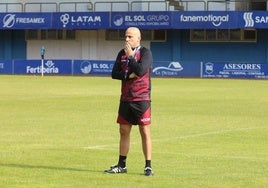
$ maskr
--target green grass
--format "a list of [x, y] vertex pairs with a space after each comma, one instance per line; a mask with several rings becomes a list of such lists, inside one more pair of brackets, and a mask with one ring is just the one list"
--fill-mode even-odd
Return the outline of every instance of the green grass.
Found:
[[71, 77], [51, 76], [47, 77], [33, 76], [10, 76], [0, 75], [0, 82], [0, 187], [108, 187], [160, 187], [195, 187], [227, 187], [250, 187], [263, 188], [268, 186], [268, 80], [235, 80], [213, 79], [170, 79], [152, 78], [152, 121], [153, 157], [152, 163], [155, 173], [155, 177], [143, 177], [144, 161], [138, 129], [133, 127], [131, 138], [131, 147], [127, 162], [128, 168], [128, 175], [109, 175], [103, 174], [103, 170], [116, 163], [118, 156], [118, 126], [116, 120], [120, 88], [120, 82], [107, 77]]

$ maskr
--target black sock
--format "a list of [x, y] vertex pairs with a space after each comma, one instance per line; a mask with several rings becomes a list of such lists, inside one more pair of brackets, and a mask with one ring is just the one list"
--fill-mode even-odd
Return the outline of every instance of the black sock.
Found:
[[126, 167], [126, 159], [127, 157], [126, 156], [122, 156], [120, 155], [119, 157], [118, 166], [122, 167], [122, 168]]
[[145, 167], [150, 167], [151, 169], [151, 160], [146, 160], [145, 163]]

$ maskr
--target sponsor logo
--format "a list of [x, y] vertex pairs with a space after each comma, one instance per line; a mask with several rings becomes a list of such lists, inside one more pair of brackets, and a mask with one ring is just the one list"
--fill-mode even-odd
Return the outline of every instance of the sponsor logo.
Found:
[[80, 65], [80, 69], [83, 74], [98, 73], [110, 73], [112, 72], [113, 64], [105, 63], [95, 63], [88, 61], [83, 61]]
[[238, 64], [228, 63], [230, 64], [225, 64], [223, 68], [225, 70], [261, 70], [261, 64], [248, 64], [242, 63]]
[[150, 122], [151, 120], [151, 118], [149, 117], [145, 118], [143, 118], [142, 117], [141, 122]]
[[16, 24], [41, 24], [45, 23], [45, 18], [39, 17], [16, 17], [16, 15], [14, 14], [8, 14], [4, 16], [3, 21], [3, 27], [6, 28], [11, 28]]
[[123, 24], [124, 20], [123, 16], [119, 15], [115, 15], [117, 16], [114, 16], [113, 21], [114, 25], [117, 26], [121, 26]]
[[210, 22], [216, 27], [218, 27], [222, 25], [222, 23], [227, 22], [229, 22], [229, 16], [228, 14], [224, 16], [216, 16], [212, 14], [211, 14], [204, 16], [186, 16], [182, 14], [180, 17], [180, 21], [183, 22]]
[[259, 78], [265, 76], [265, 72], [263, 71], [262, 64], [252, 63], [211, 63], [209, 62], [205, 64], [204, 70], [206, 74], [204, 74], [204, 77], [221, 77], [225, 78], [230, 77], [254, 77]]
[[223, 69], [223, 70], [218, 72], [223, 75], [237, 75], [235, 76], [241, 75], [239, 76], [253, 75], [257, 76], [258, 75], [263, 75], [263, 73], [261, 71], [261, 64], [253, 64], [237, 63], [238, 64], [232, 63], [231, 63], [224, 64]]
[[15, 14], [7, 14], [3, 19], [3, 27], [6, 28], [10, 28], [14, 26], [15, 22]]
[[[59, 72], [59, 68], [55, 66], [56, 65], [52, 62], [54, 61], [49, 60], [44, 64], [43, 73], [50, 74], [58, 74]], [[27, 66], [26, 69], [26, 73], [29, 74], [38, 74], [42, 73], [42, 66], [35, 67]]]
[[205, 72], [208, 74], [212, 74], [214, 70], [213, 63], [206, 63], [205, 66]]
[[123, 15], [125, 16], [119, 15], [115, 15], [113, 18], [113, 22], [115, 26], [121, 26], [125, 21], [125, 25], [129, 26], [131, 25], [135, 25], [135, 26], [139, 25], [143, 26], [147, 25], [159, 25], [157, 26], [165, 25], [169, 25], [170, 17], [171, 16], [163, 14], [157, 15], [153, 14], [145, 15], [140, 15], [136, 14], [138, 15]]
[[245, 22], [245, 27], [254, 27], [255, 24], [268, 24], [268, 16], [255, 16], [254, 18], [253, 13], [254, 12], [246, 12], [243, 14], [243, 18]]
[[70, 14], [66, 13], [67, 14], [62, 14], [60, 17], [60, 21], [62, 22], [64, 29], [70, 22], [73, 25], [80, 26], [84, 26], [94, 24], [92, 25], [97, 25], [97, 24], [102, 22], [101, 16], [90, 16], [88, 15], [70, 16]]
[[175, 76], [179, 74], [177, 73], [183, 70], [183, 68], [179, 62], [171, 62], [167, 67], [163, 66], [156, 67], [151, 71], [157, 75], [162, 76]]
[[81, 63], [80, 68], [81, 72], [84, 74], [89, 74], [91, 72], [92, 68], [92, 66], [90, 62], [89, 61], [85, 61]]
[[70, 17], [69, 14], [64, 14], [60, 16], [60, 21], [62, 22], [64, 29], [66, 26], [69, 22]]
[[[245, 74], [247, 72], [257, 72], [261, 70], [261, 64], [255, 64], [237, 63], [225, 63], [223, 66], [222, 71], [219, 72], [222, 74], [226, 74], [232, 72], [239, 72]], [[212, 63], [206, 63], [205, 66], [205, 72], [208, 74], [212, 74], [214, 71], [214, 64]]]
[[254, 21], [252, 17], [253, 16], [253, 12], [247, 12], [243, 14], [243, 18], [245, 22], [245, 27], [253, 27], [254, 25]]
[[255, 23], [258, 23], [263, 24], [261, 23], [267, 24], [268, 22], [268, 16], [256, 16], [255, 19]]

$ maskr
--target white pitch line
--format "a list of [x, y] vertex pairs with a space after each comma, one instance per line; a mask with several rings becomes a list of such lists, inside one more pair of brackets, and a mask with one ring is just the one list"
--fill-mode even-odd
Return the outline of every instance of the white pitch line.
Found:
[[95, 149], [97, 149], [95, 150], [100, 149], [109, 148], [114, 147], [119, 145], [117, 144], [111, 144], [107, 145], [98, 145], [85, 147], [85, 149], [92, 149], [90, 150]]
[[[222, 134], [239, 131], [251, 130], [258, 129], [264, 129], [268, 128], [268, 126], [263, 126], [261, 127], [245, 128], [241, 128], [225, 130], [215, 131], [203, 133], [188, 135], [175, 137], [171, 137], [162, 139], [153, 139], [153, 142], [164, 142], [174, 140], [184, 139], [200, 137], [204, 136], [213, 135]], [[111, 147], [115, 147], [119, 145], [117, 144], [109, 144], [105, 145], [99, 145], [84, 147], [86, 149], [98, 149], [107, 150], [107, 148], [112, 149]], [[138, 144], [138, 142], [133, 142], [130, 144]]]
[[167, 141], [180, 139], [184, 139], [193, 138], [205, 136], [212, 135], [223, 134], [232, 132], [241, 131], [250, 130], [259, 129], [268, 128], [268, 126], [265, 126], [261, 127], [245, 128], [230, 129], [228, 130], [223, 130], [208, 132], [196, 134], [182, 136], [166, 138], [167, 139], [163, 138], [165, 139], [152, 140], [155, 142], [157, 142], [162, 141], [160, 142]]
[[[253, 161], [267, 161], [268, 163], [268, 158], [266, 157], [243, 156], [233, 155], [232, 156], [228, 155], [205, 155], [201, 154], [187, 153], [188, 154], [177, 152], [165, 152], [166, 155], [179, 155], [190, 158], [194, 156], [195, 157], [211, 158], [215, 158], [230, 159], [248, 160]], [[155, 152], [153, 153], [159, 154], [163, 154], [163, 152]]]

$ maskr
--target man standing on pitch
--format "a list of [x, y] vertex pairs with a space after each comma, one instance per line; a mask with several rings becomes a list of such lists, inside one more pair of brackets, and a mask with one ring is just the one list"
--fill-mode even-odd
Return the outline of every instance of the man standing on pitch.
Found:
[[125, 48], [120, 51], [117, 56], [112, 72], [112, 78], [115, 79], [121, 80], [121, 94], [119, 107], [117, 121], [119, 125], [120, 138], [119, 149], [119, 159], [117, 164], [104, 171], [106, 173], [112, 174], [121, 173], [127, 173], [126, 163], [127, 155], [129, 151], [130, 141], [130, 133], [133, 125], [138, 125], [142, 141], [142, 146], [145, 162], [144, 174], [147, 176], [152, 176], [153, 172], [151, 166], [152, 143], [150, 134], [151, 114], [151, 80], [150, 76], [152, 63], [153, 60], [151, 51], [140, 44], [141, 38], [141, 33], [139, 29], [135, 27], [129, 27], [125, 33]]

